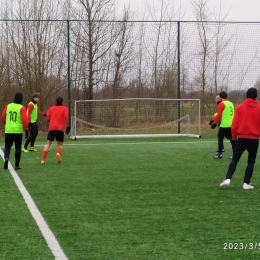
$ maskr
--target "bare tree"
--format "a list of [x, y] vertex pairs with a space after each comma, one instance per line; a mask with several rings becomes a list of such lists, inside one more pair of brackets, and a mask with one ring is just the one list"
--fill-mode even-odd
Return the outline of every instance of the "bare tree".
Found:
[[193, 5], [196, 18], [198, 22], [197, 24], [200, 43], [201, 45], [201, 49], [199, 54], [200, 56], [200, 62], [199, 73], [199, 77], [197, 77], [198, 83], [200, 86], [200, 94], [202, 110], [202, 113], [205, 114], [205, 104], [206, 102], [205, 97], [205, 93], [207, 86], [207, 69], [209, 68], [209, 64], [208, 60], [210, 49], [210, 45], [212, 40], [213, 39], [208, 37], [207, 32], [209, 31], [208, 24], [203, 22], [209, 20], [210, 16], [207, 6], [208, 0], [199, 0], [199, 2], [195, 1], [193, 1]]
[[125, 89], [126, 86], [123, 86], [123, 81], [124, 75], [127, 71], [131, 69], [132, 67], [131, 63], [134, 57], [134, 46], [135, 42], [132, 34], [132, 30], [133, 24], [129, 20], [130, 14], [128, 10], [125, 10], [123, 18], [121, 22], [117, 24], [118, 29], [118, 34], [117, 39], [114, 45], [111, 50], [114, 51], [114, 57], [111, 59], [114, 61], [114, 65], [113, 74], [114, 72], [112, 87], [113, 91], [112, 98], [119, 98], [122, 93]]
[[7, 15], [16, 17], [17, 21], [6, 21], [6, 28], [7, 34], [6, 39], [6, 43], [10, 50], [10, 54], [8, 57], [8, 65], [10, 68], [12, 80], [14, 85], [25, 93], [26, 100], [30, 99], [32, 93], [36, 91], [40, 92], [42, 100], [41, 106], [45, 111], [53, 102], [50, 97], [55, 96], [61, 91], [66, 97], [66, 82], [63, 81], [66, 76], [65, 59], [64, 61], [66, 47], [65, 32], [67, 28], [58, 22], [51, 22], [50, 20], [58, 17], [58, 13], [56, 13], [57, 7], [52, 1], [41, 0], [33, 2], [19, 0], [13, 8], [12, 12]]
[[[126, 90], [128, 86], [124, 81], [124, 78], [126, 78], [127, 72], [133, 67], [132, 62], [135, 56], [134, 53], [135, 52], [134, 47], [134, 38], [132, 34], [133, 23], [129, 22], [130, 14], [129, 10], [124, 9], [124, 13], [123, 17], [122, 22], [118, 22], [115, 26], [117, 33], [115, 43], [111, 47], [110, 51], [107, 53], [110, 55], [105, 58], [109, 61], [109, 66], [107, 70], [107, 79], [110, 73], [112, 78], [111, 82], [112, 94], [111, 98], [115, 99], [122, 97], [122, 95]], [[115, 127], [119, 125], [119, 115], [121, 111], [119, 106], [118, 108], [116, 104], [111, 108], [112, 115], [112, 119], [109, 125]]]
[[[114, 9], [114, 0], [79, 0], [79, 4], [72, 7], [74, 9], [70, 11], [70, 15], [80, 20], [77, 24], [75, 23], [71, 26], [73, 47], [72, 54], [74, 60], [72, 62], [77, 69], [73, 68], [73, 71], [77, 71], [81, 73], [72, 76], [73, 81], [77, 82], [78, 86], [84, 93], [83, 99], [93, 100], [97, 73], [103, 68], [99, 68], [100, 62], [105, 55], [111, 48], [115, 41], [117, 32], [114, 29], [113, 24], [111, 21], [114, 17], [115, 14]], [[91, 103], [87, 109], [88, 113], [86, 116], [89, 121], [92, 121], [93, 113]]]
[[[177, 23], [172, 23], [177, 15], [171, 1], [165, 0], [161, 0], [159, 1], [154, 1], [150, 6], [147, 1], [149, 16], [154, 22], [150, 28], [149, 35], [148, 32], [148, 25], [146, 28], [147, 35], [146, 36], [146, 41], [145, 52], [148, 53], [147, 58], [152, 61], [150, 63], [151, 69], [151, 78], [150, 84], [154, 91], [152, 96], [156, 98], [171, 97], [177, 97], [177, 79], [178, 75], [177, 66]], [[160, 106], [156, 103], [156, 116], [159, 117], [161, 116]], [[143, 68], [144, 72], [148, 69], [147, 68]]]
[[[208, 9], [208, 0], [202, 0], [198, 1], [193, 1], [194, 12], [197, 20], [197, 26], [200, 46], [199, 55], [200, 61], [197, 68], [197, 72], [196, 81], [199, 88], [202, 108], [202, 113], [205, 114], [205, 106], [214, 102], [213, 96], [214, 96], [221, 90], [228, 90], [228, 84], [227, 84], [230, 71], [230, 65], [232, 61], [235, 50], [234, 48], [230, 53], [229, 46], [232, 35], [226, 33], [225, 24], [220, 22], [226, 18], [227, 14], [221, 18], [221, 3], [220, 6], [220, 13], [218, 17]], [[209, 23], [212, 19], [217, 20], [215, 23]], [[213, 93], [210, 99], [208, 93]]]

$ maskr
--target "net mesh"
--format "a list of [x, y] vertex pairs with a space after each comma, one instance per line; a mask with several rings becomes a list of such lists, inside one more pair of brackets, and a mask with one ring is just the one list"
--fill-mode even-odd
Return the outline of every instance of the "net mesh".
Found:
[[112, 137], [147, 137], [158, 136], [181, 135], [193, 135], [200, 136], [200, 101], [193, 99], [186, 100], [178, 99], [126, 99], [88, 100], [75, 101], [74, 112], [74, 116], [72, 116], [72, 125], [71, 138], [75, 139], [79, 138]]

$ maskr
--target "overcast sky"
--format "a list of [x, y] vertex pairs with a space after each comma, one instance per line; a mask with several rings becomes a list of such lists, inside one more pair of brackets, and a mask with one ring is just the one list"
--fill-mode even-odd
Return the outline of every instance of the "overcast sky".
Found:
[[[208, 6], [211, 11], [219, 15], [220, 3], [221, 5], [221, 11], [222, 17], [224, 14], [228, 14], [224, 21], [235, 21], [256, 22], [260, 22], [260, 0], [208, 0]], [[181, 20], [195, 20], [193, 14], [191, 0], [171, 0], [174, 4], [174, 10], [178, 10], [180, 6], [183, 17]], [[119, 5], [121, 8], [125, 4], [130, 6], [133, 11], [139, 12], [145, 9], [147, 0], [118, 0]], [[156, 2], [158, 3], [158, 0], [149, 0], [149, 3]]]

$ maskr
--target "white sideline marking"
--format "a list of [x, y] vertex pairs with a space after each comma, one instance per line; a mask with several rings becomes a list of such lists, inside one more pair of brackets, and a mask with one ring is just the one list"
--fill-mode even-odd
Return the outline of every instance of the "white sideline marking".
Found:
[[[10, 162], [9, 161], [8, 167], [9, 171], [11, 174], [15, 182], [25, 201], [31, 214], [36, 222], [38, 226], [52, 253], [55, 257], [55, 260], [68, 260], [67, 256], [65, 254], [59, 244], [54, 235], [47, 224], [30, 195], [23, 184], [21, 180], [16, 172], [13, 168]], [[4, 161], [4, 154], [1, 148], [0, 149], [0, 154]]]

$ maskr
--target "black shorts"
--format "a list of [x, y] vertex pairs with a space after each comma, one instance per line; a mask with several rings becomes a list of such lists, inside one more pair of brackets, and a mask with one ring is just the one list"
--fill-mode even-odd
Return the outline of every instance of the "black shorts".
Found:
[[60, 142], [64, 142], [64, 132], [60, 130], [53, 130], [48, 132], [47, 140], [51, 141], [55, 141], [53, 140], [55, 139]]

